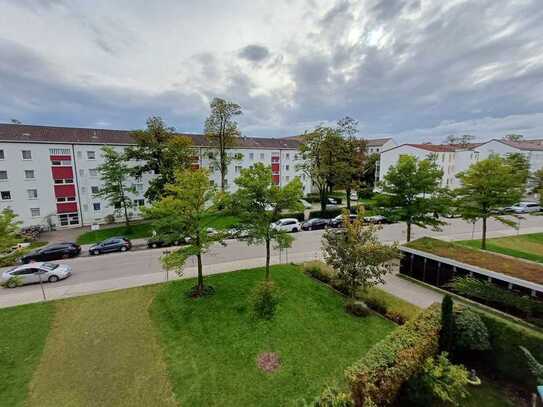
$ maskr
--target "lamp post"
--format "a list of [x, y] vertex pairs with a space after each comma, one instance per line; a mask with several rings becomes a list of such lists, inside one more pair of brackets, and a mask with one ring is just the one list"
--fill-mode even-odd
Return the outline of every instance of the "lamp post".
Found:
[[43, 301], [47, 301], [46, 296], [43, 285], [42, 274], [45, 272], [42, 270], [40, 270], [36, 272], [38, 274], [41, 291], [42, 291]]

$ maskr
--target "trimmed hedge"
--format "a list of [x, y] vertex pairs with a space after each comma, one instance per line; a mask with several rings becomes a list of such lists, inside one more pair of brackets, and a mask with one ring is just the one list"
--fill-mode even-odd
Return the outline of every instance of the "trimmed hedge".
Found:
[[274, 221], [285, 218], [296, 218], [298, 221], [303, 222], [305, 221], [305, 216], [303, 212], [296, 212], [292, 213], [286, 213], [278, 214], [274, 220]]
[[371, 287], [365, 290], [361, 289], [357, 292], [357, 298], [365, 302], [370, 308], [389, 319], [400, 325], [406, 324], [404, 323], [415, 318], [421, 310], [421, 308], [389, 293], [378, 287]]
[[356, 406], [369, 405], [382, 405], [389, 404], [395, 400], [400, 389], [404, 383], [421, 369], [425, 360], [436, 355], [438, 351], [439, 334], [441, 326], [441, 313], [439, 304], [434, 304], [374, 346], [360, 361], [346, 371], [346, 379], [350, 386], [353, 399]]
[[341, 214], [342, 213], [342, 209], [332, 209], [334, 210], [316, 211], [311, 211], [309, 215], [309, 219], [315, 218], [319, 218], [330, 219], [335, 217]]

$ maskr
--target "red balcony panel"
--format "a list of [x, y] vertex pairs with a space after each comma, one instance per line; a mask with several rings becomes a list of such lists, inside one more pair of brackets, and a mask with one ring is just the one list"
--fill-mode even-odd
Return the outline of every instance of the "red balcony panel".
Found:
[[57, 203], [57, 213], [70, 213], [77, 212], [78, 208], [77, 207], [77, 203], [75, 202], [68, 202], [66, 203]]
[[274, 175], [272, 176], [273, 180], [273, 181], [275, 185], [279, 185], [280, 180], [280, 176], [278, 175]]
[[56, 198], [63, 197], [75, 197], [76, 195], [75, 189], [75, 185], [55, 185], [54, 188], [55, 192], [55, 196]]
[[272, 163], [271, 168], [272, 166], [272, 172], [274, 173], [278, 173], [280, 170], [280, 164]]
[[72, 167], [52, 167], [52, 172], [53, 178], [54, 180], [63, 179], [72, 179], [74, 178], [73, 171]]
[[51, 155], [50, 158], [51, 161], [55, 160], [62, 161], [71, 161], [71, 156], [69, 155]]

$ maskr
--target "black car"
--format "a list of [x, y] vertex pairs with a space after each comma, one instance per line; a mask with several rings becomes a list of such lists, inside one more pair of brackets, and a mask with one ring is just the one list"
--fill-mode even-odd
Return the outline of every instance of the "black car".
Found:
[[329, 221], [328, 219], [317, 218], [313, 218], [302, 224], [301, 228], [308, 231], [312, 230], [323, 229], [328, 225]]
[[68, 258], [75, 257], [79, 255], [81, 251], [81, 247], [75, 243], [71, 242], [63, 242], [49, 245], [39, 249], [33, 251], [21, 257], [21, 263], [26, 264], [31, 262], [42, 261], [48, 261]]
[[153, 248], [173, 246], [177, 246], [181, 244], [184, 240], [181, 236], [177, 235], [165, 235], [161, 236], [154, 236], [147, 240], [147, 245], [149, 248]]
[[[343, 226], [343, 215], [339, 215], [329, 221], [328, 226], [334, 228], [344, 227]], [[357, 215], [355, 214], [350, 214], [349, 216], [350, 222], [353, 222], [357, 217]]]
[[89, 253], [92, 255], [97, 255], [105, 253], [114, 252], [124, 252], [131, 249], [132, 245], [129, 239], [122, 237], [112, 237], [94, 245], [89, 248]]

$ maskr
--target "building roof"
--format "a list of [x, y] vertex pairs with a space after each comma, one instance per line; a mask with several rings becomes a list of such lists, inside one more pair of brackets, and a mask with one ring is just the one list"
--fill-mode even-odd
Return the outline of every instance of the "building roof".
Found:
[[366, 143], [368, 147], [378, 147], [382, 146], [392, 139], [393, 138], [382, 138], [378, 139], [366, 139]]
[[[65, 127], [45, 126], [18, 124], [4, 124], [0, 123], [0, 141], [11, 142], [48, 143], [81, 144], [109, 144], [126, 145], [135, 144], [135, 140], [132, 136], [131, 131], [125, 130], [119, 130]], [[274, 149], [297, 149], [299, 146], [299, 141], [293, 139], [275, 138], [265, 138], [243, 137], [238, 140], [237, 148]], [[209, 142], [205, 136], [201, 134], [189, 134], [177, 133], [191, 138], [195, 146], [202, 147], [209, 146]]]
[[519, 148], [517, 149], [528, 151], [543, 151], [543, 140], [525, 140], [517, 141], [499, 140], [502, 142], [512, 147]]
[[438, 144], [424, 143], [422, 144], [403, 144], [397, 147], [405, 146], [405, 145], [425, 150], [433, 152], [452, 152], [464, 150], [470, 150], [479, 146], [484, 143], [477, 143], [455, 144]]

